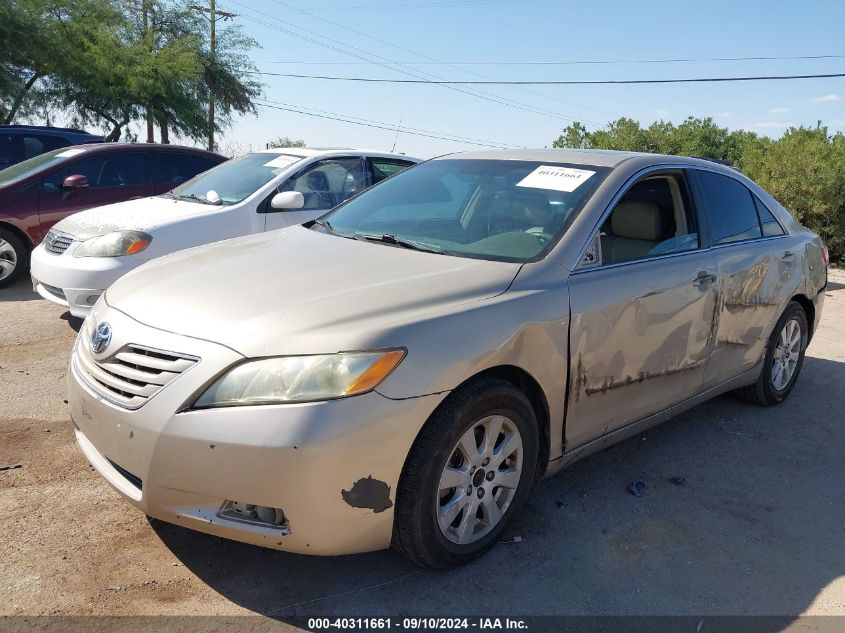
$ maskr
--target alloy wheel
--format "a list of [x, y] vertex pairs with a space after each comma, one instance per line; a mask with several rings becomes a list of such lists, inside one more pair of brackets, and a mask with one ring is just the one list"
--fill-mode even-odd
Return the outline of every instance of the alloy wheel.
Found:
[[789, 319], [781, 330], [777, 345], [774, 351], [772, 365], [772, 385], [776, 390], [781, 391], [788, 385], [794, 374], [800, 358], [802, 341], [802, 331], [801, 326], [797, 319]]
[[0, 281], [1, 281], [11, 276], [14, 272], [17, 266], [18, 261], [17, 254], [12, 244], [0, 238]]
[[511, 504], [520, 482], [523, 468], [523, 451], [522, 438], [516, 424], [506, 416], [494, 415], [483, 418], [471, 425], [455, 445], [439, 479], [436, 513], [439, 528], [444, 537], [453, 543], [461, 545], [471, 544], [481, 539], [499, 524]]

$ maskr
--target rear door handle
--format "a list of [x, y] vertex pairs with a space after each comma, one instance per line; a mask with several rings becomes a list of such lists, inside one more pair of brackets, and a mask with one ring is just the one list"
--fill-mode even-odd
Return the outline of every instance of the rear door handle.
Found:
[[786, 251], [782, 257], [782, 261], [791, 261], [795, 259], [796, 255], [792, 252], [790, 251]]
[[700, 286], [710, 284], [716, 281], [717, 278], [715, 274], [701, 272], [692, 282], [692, 286]]

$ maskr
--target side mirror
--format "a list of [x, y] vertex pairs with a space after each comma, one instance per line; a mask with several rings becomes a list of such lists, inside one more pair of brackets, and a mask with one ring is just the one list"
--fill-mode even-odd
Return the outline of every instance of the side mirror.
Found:
[[63, 180], [62, 189], [67, 190], [76, 190], [88, 188], [89, 184], [86, 176], [78, 174], [70, 175]]
[[270, 202], [270, 208], [275, 210], [300, 209], [305, 205], [304, 195], [300, 192], [294, 191], [288, 191], [275, 194]]

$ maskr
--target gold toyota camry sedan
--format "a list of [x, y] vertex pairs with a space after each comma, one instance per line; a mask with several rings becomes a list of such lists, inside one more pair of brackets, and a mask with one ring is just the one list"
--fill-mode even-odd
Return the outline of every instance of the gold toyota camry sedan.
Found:
[[183, 251], [146, 263], [107, 289], [86, 320], [75, 343], [69, 378], [69, 399], [79, 445], [91, 464], [125, 499], [150, 516], [212, 534], [291, 552], [330, 555], [394, 548], [422, 566], [444, 567], [465, 563], [493, 547], [537, 479], [728, 390], [764, 406], [777, 405], [789, 395], [799, 376], [806, 346], [819, 322], [827, 279], [828, 254], [822, 242], [761, 188], [734, 169], [705, 160], [633, 153], [557, 150], [520, 150], [457, 154], [429, 161], [397, 174], [310, 223]]

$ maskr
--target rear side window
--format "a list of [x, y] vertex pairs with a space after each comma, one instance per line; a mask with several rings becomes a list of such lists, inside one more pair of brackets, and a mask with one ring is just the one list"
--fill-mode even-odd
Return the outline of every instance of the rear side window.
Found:
[[712, 244], [716, 245], [742, 241], [761, 237], [762, 233], [756, 207], [751, 192], [740, 182], [732, 178], [711, 172], [697, 171], [696, 175], [700, 184], [700, 190], [708, 218]]
[[159, 182], [174, 186], [186, 182], [198, 174], [203, 172], [218, 164], [207, 158], [203, 158], [186, 154], [166, 152], [161, 152], [159, 160]]
[[107, 156], [98, 185], [100, 187], [122, 187], [143, 185], [147, 183], [147, 154], [124, 153], [120, 154]]
[[769, 209], [757, 196], [753, 196], [754, 202], [756, 206], [762, 230], [763, 237], [770, 237], [784, 235], [785, 231]]
[[376, 158], [370, 159], [373, 170], [373, 184], [377, 183], [411, 166], [414, 163], [404, 161]]
[[23, 159], [28, 159], [41, 154], [48, 150], [44, 148], [43, 142], [38, 138], [34, 136], [23, 136]]

